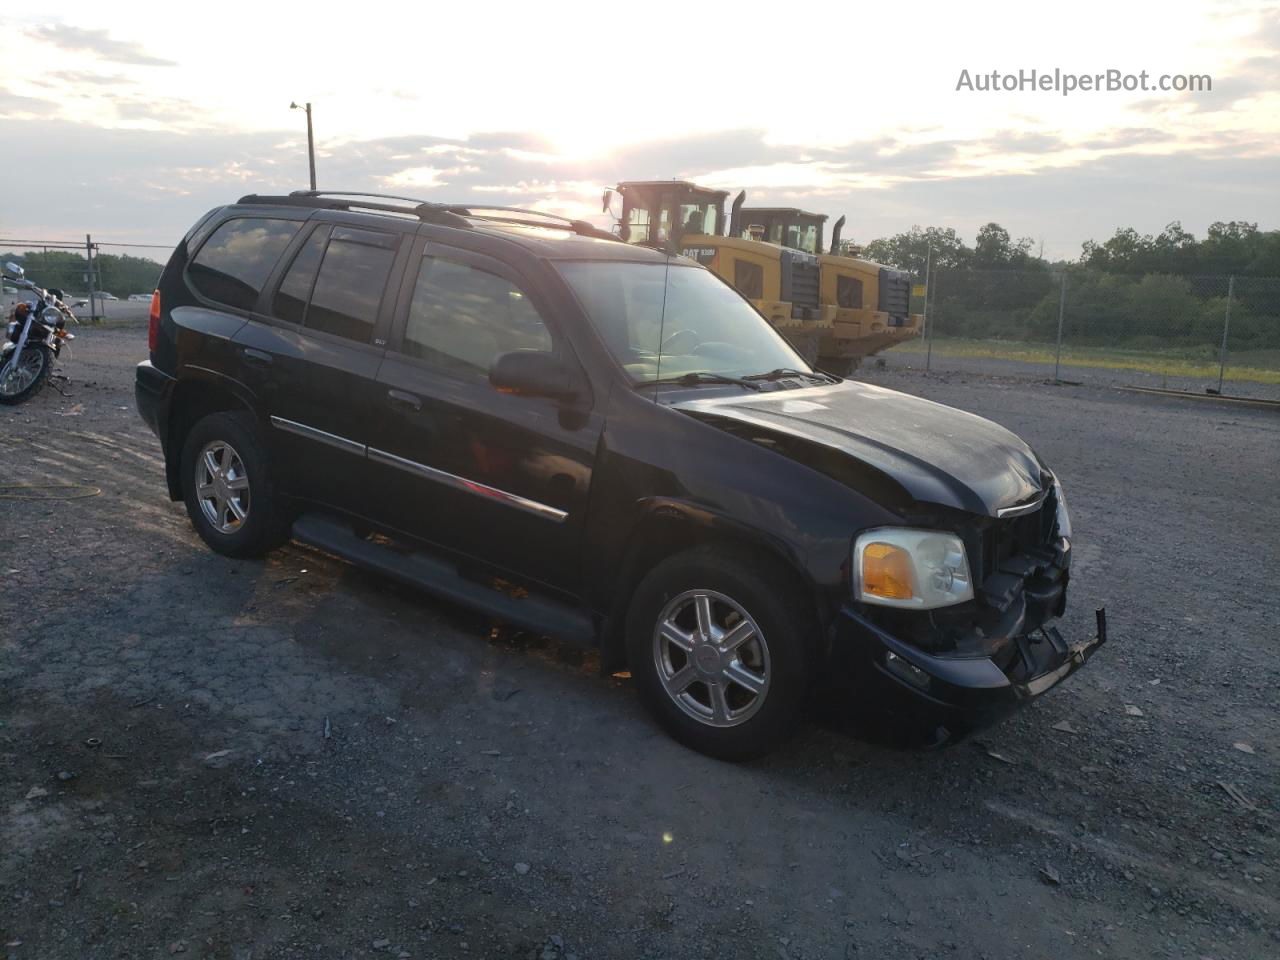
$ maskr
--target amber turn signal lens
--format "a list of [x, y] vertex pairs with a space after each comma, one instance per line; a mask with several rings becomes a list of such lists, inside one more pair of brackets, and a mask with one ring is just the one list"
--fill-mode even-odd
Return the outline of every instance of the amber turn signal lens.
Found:
[[885, 543], [874, 542], [866, 545], [862, 558], [862, 589], [864, 593], [888, 599], [909, 600], [913, 598], [912, 577], [912, 565], [910, 555], [905, 549]]

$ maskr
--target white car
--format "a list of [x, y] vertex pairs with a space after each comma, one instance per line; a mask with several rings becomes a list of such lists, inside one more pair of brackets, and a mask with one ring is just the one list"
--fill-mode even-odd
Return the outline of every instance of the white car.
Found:
[[149, 294], [132, 294], [127, 297], [128, 302], [149, 302], [153, 297]]

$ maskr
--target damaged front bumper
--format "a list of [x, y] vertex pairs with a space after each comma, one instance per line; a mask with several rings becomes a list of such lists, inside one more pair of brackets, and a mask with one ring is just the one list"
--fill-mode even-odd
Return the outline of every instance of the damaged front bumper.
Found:
[[847, 692], [860, 713], [873, 715], [894, 725], [899, 733], [937, 745], [956, 739], [997, 721], [1056, 685], [1080, 667], [1107, 641], [1105, 609], [1096, 611], [1097, 634], [1089, 639], [1069, 643], [1054, 626], [1045, 626], [1014, 638], [1019, 653], [1003, 668], [989, 657], [929, 654], [887, 632], [848, 605], [840, 611], [832, 654], [839, 662], [836, 674], [846, 679], [851, 689]]

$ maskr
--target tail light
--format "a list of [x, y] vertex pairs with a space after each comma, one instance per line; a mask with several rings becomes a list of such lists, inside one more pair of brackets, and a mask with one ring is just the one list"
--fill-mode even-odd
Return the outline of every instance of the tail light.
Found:
[[161, 299], [160, 292], [157, 288], [153, 293], [151, 300], [149, 314], [148, 343], [149, 351], [154, 353], [158, 345], [161, 309]]

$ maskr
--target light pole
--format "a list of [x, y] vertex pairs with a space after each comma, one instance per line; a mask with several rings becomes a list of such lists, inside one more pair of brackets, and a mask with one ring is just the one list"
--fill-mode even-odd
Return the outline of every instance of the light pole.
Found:
[[295, 102], [291, 102], [290, 109], [305, 109], [307, 124], [308, 153], [310, 182], [310, 188], [313, 192], [317, 189], [316, 183], [314, 141], [312, 119], [312, 104], [308, 102], [301, 106]]

